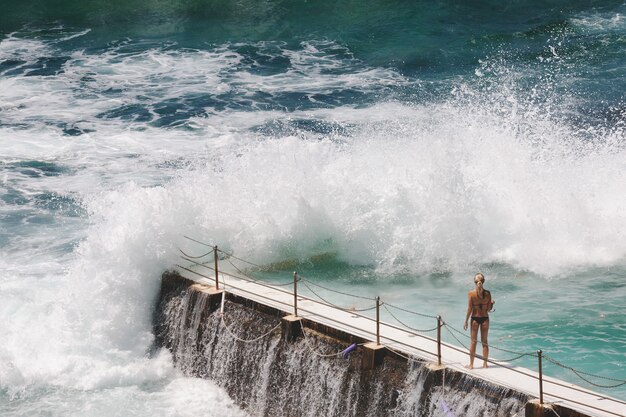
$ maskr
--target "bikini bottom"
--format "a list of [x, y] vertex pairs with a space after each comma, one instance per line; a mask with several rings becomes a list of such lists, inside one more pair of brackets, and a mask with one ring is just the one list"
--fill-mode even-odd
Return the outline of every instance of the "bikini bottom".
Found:
[[477, 317], [473, 316], [472, 315], [471, 320], [476, 322], [479, 326], [483, 324], [484, 323], [489, 320], [489, 317]]

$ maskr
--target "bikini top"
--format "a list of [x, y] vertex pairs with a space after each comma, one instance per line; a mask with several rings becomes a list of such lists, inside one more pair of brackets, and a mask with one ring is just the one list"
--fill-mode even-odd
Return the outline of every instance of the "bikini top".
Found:
[[489, 296], [487, 300], [484, 303], [472, 304], [474, 308], [478, 307], [480, 308], [485, 305], [489, 305], [491, 301], [491, 296], [489, 291], [485, 290], [484, 289], [485, 294]]

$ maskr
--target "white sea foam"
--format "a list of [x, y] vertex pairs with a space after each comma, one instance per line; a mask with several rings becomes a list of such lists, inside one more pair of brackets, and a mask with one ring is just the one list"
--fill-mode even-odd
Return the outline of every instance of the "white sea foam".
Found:
[[160, 385], [148, 386], [118, 386], [107, 389], [91, 391], [59, 390], [48, 392], [44, 401], [37, 401], [37, 398], [15, 398], [13, 403], [20, 405], [4, 409], [0, 403], [0, 409], [5, 417], [31, 416], [48, 416], [52, 415], [77, 417], [82, 416], [98, 417], [121, 416], [148, 416], [155, 415], [167, 417], [182, 417], [202, 415], [206, 416], [243, 417], [248, 415], [239, 409], [221, 388], [209, 381], [178, 376]]
[[[180, 177], [163, 188], [161, 204], [168, 201], [178, 218], [177, 229], [201, 221], [201, 235], [261, 260], [268, 249], [280, 257], [285, 247], [302, 257], [323, 242], [333, 242], [329, 249], [348, 262], [373, 264], [382, 269], [426, 270], [434, 268], [453, 269], [488, 262], [505, 262], [541, 273], [554, 274], [571, 267], [620, 263], [626, 253], [618, 226], [624, 223], [621, 174], [625, 132], [575, 128], [541, 115], [541, 110], [525, 104], [508, 83], [500, 83], [500, 91], [488, 93], [459, 88], [459, 99], [419, 107], [390, 102], [357, 109], [347, 107], [289, 112], [228, 110], [190, 120], [194, 131], [174, 131], [154, 127], [120, 120], [94, 117], [110, 108], [137, 103], [140, 96], [161, 101], [197, 92], [228, 91], [235, 85], [242, 91], [299, 91], [328, 92], [335, 88], [351, 88], [373, 78], [391, 84], [405, 81], [392, 72], [366, 69], [344, 76], [327, 76], [320, 69], [339, 69], [351, 57], [334, 60], [320, 53], [318, 44], [310, 43], [298, 51], [285, 51], [297, 73], [263, 77], [243, 71], [230, 73], [242, 58], [225, 47], [214, 52], [153, 50], [127, 55], [121, 46], [101, 55], [74, 54], [59, 77], [4, 78], [4, 102], [17, 104], [4, 113], [16, 124], [35, 123], [29, 130], [3, 127], [6, 155], [13, 159], [45, 158], [76, 169], [71, 182], [65, 177], [45, 180], [45, 185], [60, 192], [72, 191], [87, 200], [114, 199], [115, 193], [103, 197], [97, 193], [118, 188], [130, 175], [139, 186], [161, 184], [176, 171]], [[303, 131], [271, 141], [249, 131], [253, 127], [279, 122], [287, 125], [296, 119], [350, 126], [348, 133], [321, 134]], [[77, 137], [68, 137], [45, 126], [51, 121], [80, 121], [77, 125], [94, 130]], [[146, 198], [141, 187], [118, 196], [137, 210], [153, 202], [133, 203], [133, 198]], [[100, 99], [100, 92], [113, 87], [121, 90], [117, 99]], [[178, 159], [193, 162], [191, 171], [180, 172], [180, 165], [163, 166]], [[299, 64], [313, 70], [299, 76]]]

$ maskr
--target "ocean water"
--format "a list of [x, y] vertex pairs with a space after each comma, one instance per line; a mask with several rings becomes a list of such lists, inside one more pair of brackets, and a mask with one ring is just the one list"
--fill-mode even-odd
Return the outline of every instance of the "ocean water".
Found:
[[[489, 333], [493, 356], [508, 360], [514, 352], [542, 352], [567, 367], [546, 364], [546, 373], [626, 401], [626, 386], [606, 389], [589, 385], [566, 367], [602, 377], [585, 377], [599, 386], [626, 380], [626, 4], [622, 1], [409, 2], [405, 1], [123, 1], [1, 1], [0, 29], [0, 414], [4, 416], [246, 416], [213, 382], [187, 378], [175, 370], [168, 352], [154, 350], [151, 320], [162, 272], [180, 261], [180, 249], [196, 254], [206, 250], [184, 236], [216, 245], [254, 263], [275, 265], [259, 275], [274, 281], [289, 280], [293, 270], [315, 282], [349, 293], [381, 298], [389, 304], [427, 314], [440, 314], [451, 327], [461, 329], [473, 273], [483, 271], [497, 304]], [[339, 304], [359, 306], [364, 300], [329, 292], [322, 295]], [[429, 320], [396, 310], [397, 317], [419, 329]], [[443, 336], [453, 344], [465, 336], [450, 331]], [[536, 359], [527, 355], [517, 362], [533, 369]]]

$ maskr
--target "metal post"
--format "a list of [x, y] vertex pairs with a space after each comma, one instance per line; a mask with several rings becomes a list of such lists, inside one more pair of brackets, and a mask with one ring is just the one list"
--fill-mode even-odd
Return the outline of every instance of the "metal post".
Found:
[[219, 290], [218, 270], [218, 249], [217, 245], [215, 246], [214, 247], [214, 260], [215, 280], [215, 284], [216, 290]]
[[539, 378], [539, 401], [540, 405], [543, 405], [543, 391], [542, 370], [542, 350], [538, 350], [537, 352], [538, 356], [538, 360]]
[[441, 366], [441, 316], [437, 316], [437, 365]]
[[379, 346], [380, 344], [380, 298], [378, 295], [376, 298], [376, 342]]
[[297, 272], [294, 271], [293, 276], [293, 284], [294, 292], [293, 290], [294, 296], [294, 316], [298, 317], [297, 306]]

